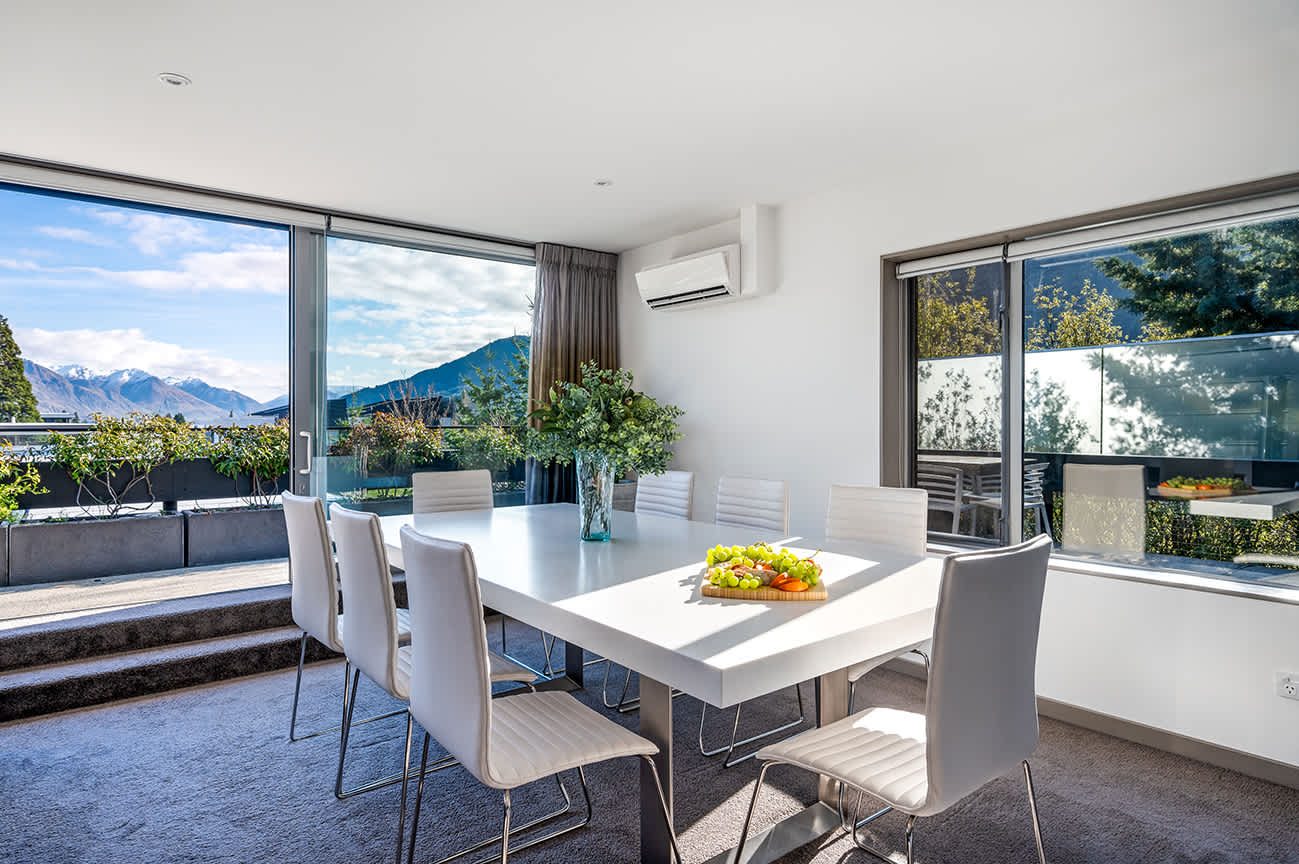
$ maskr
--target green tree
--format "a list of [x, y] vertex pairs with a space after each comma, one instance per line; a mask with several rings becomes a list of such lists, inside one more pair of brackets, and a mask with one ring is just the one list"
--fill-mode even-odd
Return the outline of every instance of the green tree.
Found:
[[920, 276], [917, 281], [917, 334], [919, 357], [923, 359], [989, 354], [1000, 352], [1001, 338], [999, 321], [987, 298], [974, 295], [976, 267], [965, 268], [957, 277], [947, 271]]
[[521, 340], [514, 340], [514, 355], [505, 361], [503, 370], [496, 367], [491, 351], [487, 355], [487, 369], [473, 367], [474, 377], [461, 377], [462, 390], [455, 414], [459, 425], [474, 426], [521, 427], [525, 425], [528, 412], [529, 355], [527, 345]]
[[1299, 220], [1293, 219], [1254, 225], [1241, 225], [1212, 231], [1136, 243], [1127, 248], [1141, 260], [1135, 261], [1113, 256], [1096, 261], [1097, 268], [1131, 292], [1122, 302], [1125, 307], [1141, 315], [1147, 325], [1175, 338], [1220, 336], [1299, 329]]
[[187, 421], [183, 413], [177, 412], [173, 415], [172, 419], [180, 423], [186, 423]]
[[0, 316], [0, 420], [13, 420], [21, 422], [38, 422], [40, 417], [36, 401], [30, 383], [25, 375], [20, 349], [13, 336], [7, 318]]
[[1087, 347], [1125, 342], [1123, 330], [1114, 320], [1119, 301], [1106, 291], [1099, 289], [1088, 279], [1084, 279], [1081, 285], [1075, 289], [1067, 289], [1058, 281], [1035, 286], [1032, 304], [1039, 314], [1037, 320], [1029, 326], [1025, 334], [1025, 349], [1029, 351]]

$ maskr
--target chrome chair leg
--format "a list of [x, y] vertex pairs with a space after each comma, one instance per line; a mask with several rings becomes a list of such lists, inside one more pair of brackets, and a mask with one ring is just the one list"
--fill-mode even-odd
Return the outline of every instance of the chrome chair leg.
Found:
[[1023, 766], [1029, 800], [1039, 864], [1046, 864], [1046, 860], [1039, 822], [1038, 812], [1029, 762], [1024, 759]]
[[730, 758], [736, 747], [746, 745], [778, 733], [792, 729], [804, 723], [806, 719], [800, 683], [795, 685], [800, 716], [795, 720], [742, 740], [737, 740], [738, 729], [743, 703], [736, 706], [736, 713], [729, 745], [724, 745], [710, 750], [706, 748], [703, 738], [708, 704], [702, 703], [698, 740], [699, 751], [702, 755], [710, 757], [724, 752], [723, 767], [728, 769], [753, 757], [757, 751], [735, 759]]
[[[514, 847], [517, 851], [589, 825], [593, 810], [589, 789], [583, 768], [578, 768], [586, 810], [585, 815], [580, 821], [519, 844]], [[424, 767], [427, 763], [428, 749], [431, 737], [426, 732], [421, 757], [421, 771], [417, 779], [416, 796], [412, 818], [412, 829], [406, 864], [413, 864], [413, 860], [422, 800], [423, 780], [425, 774]], [[569, 812], [572, 808], [572, 800], [559, 775], [554, 775], [565, 800], [565, 807], [510, 829], [510, 833], [515, 835]], [[502, 841], [501, 835], [492, 837], [437, 860], [434, 864], [444, 864]], [[479, 864], [496, 860], [497, 856], [491, 855], [474, 863]]]
[[[302, 735], [296, 735], [296, 721], [308, 634], [304, 632], [302, 638], [291, 716], [290, 733], [290, 741], [294, 742], [313, 738], [341, 731], [341, 725]], [[348, 685], [350, 677], [350, 662], [345, 661], [343, 680], [343, 711], [346, 712], [348, 701]], [[395, 711], [357, 721], [351, 725], [360, 725], [400, 715], [403, 711]]]
[[396, 847], [396, 864], [401, 864], [404, 838], [404, 823], [406, 811], [406, 803], [408, 787], [410, 755], [413, 721], [412, 715], [408, 711], [406, 723], [404, 769], [402, 773], [402, 783], [399, 816], [399, 822]]
[[647, 761], [650, 774], [654, 780], [666, 826], [669, 832], [669, 838], [673, 854], [678, 864], [685, 864], [679, 850], [672, 817], [667, 805], [664, 793], [654, 760], [651, 756], [646, 755], [642, 757]]
[[738, 864], [742, 861], [742, 854], [746, 843], [752, 816], [768, 769], [774, 762], [764, 762], [755, 784], [754, 792], [743, 822], [733, 861]]
[[[844, 794], [847, 784], [840, 782], [838, 790], [838, 806], [840, 821], [840, 829], [846, 832], [854, 831], [858, 828], [892, 811], [893, 806], [887, 806], [862, 819], [849, 824], [844, 807]], [[858, 808], [860, 808], [863, 798], [863, 793], [858, 789]]]
[[[370, 791], [404, 781], [410, 770], [408, 749], [403, 772], [369, 782], [346, 790], [342, 788], [346, 751], [351, 729], [355, 725], [352, 721], [360, 675], [360, 669], [353, 671], [349, 697], [345, 701], [343, 720], [341, 726], [339, 755], [334, 792], [335, 797], [342, 800]], [[438, 760], [426, 769], [430, 772], [435, 772], [458, 764], [454, 758], [448, 755]], [[406, 713], [408, 726], [411, 722], [408, 712], [402, 710], [385, 716], [395, 716]]]
[[505, 789], [503, 793], [503, 807], [504, 811], [503, 826], [501, 837], [501, 854], [500, 856], [501, 864], [507, 864], [508, 860], [508, 849], [510, 833], [511, 797], [511, 789]]
[[[640, 705], [640, 697], [636, 696], [629, 699], [627, 695], [631, 680], [632, 671], [628, 669], [620, 695], [617, 702], [611, 703], [608, 698], [608, 681], [611, 662], [606, 658], [598, 658], [591, 661], [586, 661], [583, 665], [590, 665], [601, 662], [605, 663], [604, 678], [602, 684], [602, 703], [607, 709], [616, 710], [623, 715], [639, 709]], [[678, 698], [684, 695], [684, 691], [674, 689], [671, 694], [673, 699]]]
[[[926, 673], [926, 681], [928, 680], [930, 669], [930, 659], [928, 654], [920, 648], [916, 648], [907, 653], [914, 653], [920, 656], [924, 662]], [[848, 715], [854, 713], [853, 709], [855, 697], [855, 692], [856, 686], [860, 678], [850, 682], [850, 695], [848, 709]]]

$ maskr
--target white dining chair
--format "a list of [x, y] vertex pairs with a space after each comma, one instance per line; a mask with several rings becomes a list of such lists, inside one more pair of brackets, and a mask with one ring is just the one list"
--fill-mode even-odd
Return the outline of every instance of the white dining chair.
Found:
[[[303, 671], [309, 638], [313, 638], [335, 653], [345, 654], [341, 633], [343, 616], [339, 612], [337, 571], [321, 499], [284, 492], [282, 497], [289, 549], [292, 618], [302, 632], [290, 723], [290, 742], [340, 731], [340, 726], [302, 735], [295, 733]], [[399, 639], [409, 639], [409, 620], [405, 610], [398, 610], [397, 630]], [[347, 712], [350, 662], [344, 661], [343, 712]], [[356, 725], [395, 716], [402, 712], [392, 712], [358, 721]]]
[[[778, 764], [793, 765], [839, 782], [840, 819], [858, 847], [888, 862], [894, 859], [859, 839], [859, 828], [895, 808], [906, 814], [906, 862], [913, 863], [915, 820], [942, 812], [992, 780], [1022, 767], [1040, 864], [1046, 862], [1028, 759], [1038, 744], [1035, 666], [1043, 595], [1051, 542], [1050, 536], [1042, 535], [1015, 547], [950, 555], [945, 561], [935, 615], [932, 661], [924, 714], [876, 706], [761, 749], [756, 757], [763, 762], [733, 860], [741, 861], [749, 826], [768, 768]], [[883, 800], [885, 808], [849, 825], [841, 809], [845, 785]]]
[[[465, 544], [426, 537], [407, 527], [400, 532], [413, 619], [413, 674], [410, 687], [410, 712], [426, 730], [413, 814], [408, 861], [413, 863], [430, 738], [434, 738], [481, 783], [503, 792], [503, 827], [500, 834], [472, 848], [477, 849], [500, 840], [500, 864], [508, 864], [511, 836], [511, 790], [570, 769], [578, 770], [587, 807], [585, 820], [517, 845], [517, 851], [589, 823], [592, 805], [583, 766], [622, 757], [644, 758], [654, 779], [674, 855], [682, 862], [654, 760], [658, 746], [581, 704], [570, 694], [558, 691], [527, 692], [500, 699], [491, 699], [486, 628], [481, 613], [480, 587], [472, 550]], [[555, 734], [537, 735], [538, 728], [550, 729]]]
[[494, 506], [491, 472], [485, 469], [471, 470], [417, 472], [412, 475], [413, 497], [412, 512], [417, 513], [430, 513], [490, 509]]
[[[789, 498], [788, 485], [785, 481], [727, 476], [719, 478], [716, 501], [715, 525], [771, 531], [770, 541], [779, 541], [789, 534]], [[708, 748], [704, 741], [708, 703], [702, 703], [698, 739], [699, 750], [704, 757], [723, 754], [722, 767], [730, 768], [754, 757], [754, 752], [732, 759], [736, 748], [797, 727], [805, 723], [805, 712], [800, 685], [794, 685], [799, 710], [797, 719], [737, 741], [743, 703], [737, 704], [729, 742], [714, 748]]]
[[[825, 533], [826, 539], [864, 542], [894, 547], [913, 555], [925, 556], [927, 546], [928, 492], [923, 489], [884, 487], [850, 484], [832, 484], [828, 500]], [[857, 683], [866, 674], [889, 660], [910, 652], [917, 653], [928, 665], [930, 641], [926, 639], [888, 654], [851, 665], [848, 670], [850, 689], [849, 708], [851, 712]]]
[[781, 539], [788, 533], [789, 517], [789, 501], [788, 486], [785, 481], [728, 476], [722, 476], [718, 482], [714, 521], [716, 525], [769, 531], [781, 535], [770, 537], [773, 541]]
[[[396, 609], [388, 560], [378, 517], [374, 514], [353, 511], [333, 504], [330, 510], [345, 612], [341, 626], [346, 655], [353, 669], [348, 704], [344, 714], [334, 796], [342, 799], [404, 780], [408, 772], [412, 728], [410, 713], [406, 712], [406, 752], [403, 772], [343, 790], [344, 764], [361, 673], [392, 697], [408, 702], [412, 654], [410, 645], [399, 645]], [[496, 654], [490, 654], [490, 677], [492, 681], [530, 684], [535, 678], [532, 672]]]
[[669, 470], [657, 475], [649, 475], [643, 474], [638, 477], [634, 508], [634, 512], [641, 515], [657, 515], [689, 520], [692, 513], [692, 503], [694, 484], [694, 471]]
[[[418, 514], [494, 509], [494, 501], [491, 472], [485, 469], [419, 472], [412, 474], [413, 499], [412, 512]], [[548, 640], [544, 632], [540, 636], [545, 659], [542, 668], [538, 669], [509, 653], [507, 643], [507, 616], [500, 614], [501, 655], [534, 672], [537, 677], [551, 677], [555, 674], [551, 662], [552, 640]]]

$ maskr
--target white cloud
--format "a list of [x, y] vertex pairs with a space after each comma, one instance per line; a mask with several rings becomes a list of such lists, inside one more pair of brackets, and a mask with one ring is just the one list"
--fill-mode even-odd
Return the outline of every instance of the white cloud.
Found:
[[56, 226], [37, 226], [36, 231], [46, 236], [98, 246], [110, 246], [114, 245], [111, 240], [84, 229]]
[[159, 377], [197, 377], [214, 386], [237, 390], [263, 401], [285, 392], [288, 380], [288, 366], [255, 366], [236, 359], [151, 339], [138, 328], [101, 330], [86, 329], [55, 331], [36, 328], [15, 328], [14, 333], [26, 359], [47, 367], [77, 365], [104, 371], [136, 367]]
[[129, 233], [128, 241], [144, 254], [159, 255], [163, 253], [164, 247], [179, 246], [210, 245], [213, 241], [208, 235], [204, 223], [197, 219], [165, 214], [114, 209], [110, 210], [92, 210], [90, 215], [108, 224], [126, 228]]
[[[535, 276], [533, 267], [338, 239], [329, 245], [330, 326], [342, 324], [331, 336], [330, 357], [363, 357], [375, 381], [405, 375], [453, 360], [493, 340], [509, 335], [530, 333], [531, 322], [526, 305], [534, 290]], [[338, 380], [331, 370], [331, 381]]]
[[0, 269], [28, 271], [36, 271], [41, 269], [37, 263], [31, 261], [27, 261], [4, 258], [0, 258]]
[[114, 270], [87, 267], [82, 269], [107, 279], [145, 289], [160, 291], [218, 291], [257, 292], [283, 295], [288, 293], [289, 277], [289, 260], [286, 247], [241, 244], [226, 251], [216, 252], [191, 252], [180, 257], [176, 269]]

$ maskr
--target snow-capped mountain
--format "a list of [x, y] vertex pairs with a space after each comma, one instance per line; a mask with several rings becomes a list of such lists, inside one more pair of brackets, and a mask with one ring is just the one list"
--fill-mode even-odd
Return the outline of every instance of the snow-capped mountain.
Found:
[[24, 371], [31, 384], [41, 412], [72, 412], [86, 420], [96, 411], [118, 416], [133, 411], [182, 415], [191, 422], [215, 423], [246, 419], [249, 412], [257, 410], [258, 401], [237, 391], [214, 387], [197, 378], [165, 380], [139, 369], [100, 371], [81, 366], [66, 366], [52, 369], [24, 360]]

